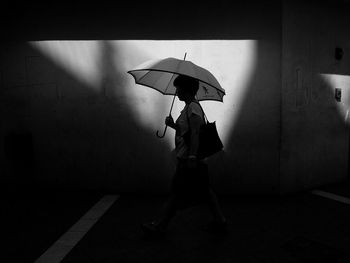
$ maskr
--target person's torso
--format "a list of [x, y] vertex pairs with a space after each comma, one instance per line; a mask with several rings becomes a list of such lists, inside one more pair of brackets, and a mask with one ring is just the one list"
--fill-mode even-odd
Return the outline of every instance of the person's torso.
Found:
[[204, 122], [204, 114], [198, 102], [191, 102], [190, 104], [186, 105], [179, 116], [176, 121], [177, 128], [175, 136], [175, 146], [176, 154], [177, 158], [184, 159], [188, 157], [188, 146], [185, 142], [184, 138], [183, 137], [189, 130], [189, 118], [191, 114], [195, 114], [201, 117], [202, 121], [202, 125]]

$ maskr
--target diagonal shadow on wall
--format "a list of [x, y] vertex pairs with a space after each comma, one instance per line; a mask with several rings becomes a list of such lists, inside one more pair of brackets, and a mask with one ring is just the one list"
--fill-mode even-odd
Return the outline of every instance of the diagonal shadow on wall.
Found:
[[13, 46], [13, 53], [9, 52], [7, 61], [14, 60], [19, 66], [13, 66], [12, 70], [19, 72], [23, 70], [25, 78], [22, 82], [12, 80], [10, 75], [7, 71], [4, 83], [3, 96], [8, 103], [5, 107], [7, 111], [4, 134], [9, 133], [15, 129], [20, 129], [19, 133], [28, 133], [32, 134], [33, 156], [33, 170], [30, 178], [25, 168], [17, 170], [12, 167], [21, 167], [24, 161], [5, 156], [8, 166], [9, 183], [27, 182], [31, 181], [34, 187], [51, 185], [51, 187], [112, 189], [121, 192], [130, 192], [156, 189], [160, 191], [167, 191], [168, 178], [164, 178], [164, 169], [172, 165], [164, 156], [164, 152], [169, 152], [168, 146], [163, 143], [155, 137], [154, 131], [147, 130], [135, 120], [125, 101], [127, 81], [125, 71], [115, 64], [119, 57], [118, 50], [106, 42], [102, 42], [100, 46], [100, 56], [99, 60], [101, 80], [99, 86], [94, 89], [82, 82], [70, 73], [50, 59], [25, 43]]
[[[38, 181], [54, 185], [83, 187], [88, 186], [114, 188], [118, 190], [165, 189], [171, 176], [166, 173], [173, 164], [166, 159], [160, 160], [169, 149], [165, 144], [154, 136], [154, 131], [150, 131], [139, 125], [138, 121], [130, 114], [130, 109], [122, 101], [126, 93], [123, 87], [126, 81], [124, 75], [125, 69], [114, 62], [122, 59], [122, 51], [109, 45], [107, 40], [101, 46], [100, 73], [101, 79], [96, 92], [34, 49], [27, 47], [23, 55], [31, 52], [30, 61], [39, 60], [54, 72], [45, 81], [33, 82], [24, 74], [24, 80], [17, 83], [11, 83], [4, 78], [6, 72], [3, 71], [4, 87], [10, 93], [8, 88], [20, 87], [14, 93], [20, 95], [25, 102], [22, 106], [14, 104], [7, 107], [10, 112], [18, 106], [23, 108], [23, 112], [30, 108], [30, 115], [19, 118], [30, 120], [28, 124], [34, 136], [36, 163], [39, 176]], [[280, 73], [281, 25], [281, 4], [278, 0], [271, 4], [256, 2], [253, 9], [249, 3], [241, 3], [233, 8], [225, 1], [221, 1], [214, 8], [218, 13], [210, 17], [205, 4], [198, 9], [193, 5], [187, 8], [195, 12], [186, 12], [179, 26], [173, 19], [164, 19], [175, 14], [174, 10], [167, 15], [161, 14], [165, 24], [160, 28], [158, 18], [150, 17], [142, 10], [137, 11], [138, 17], [129, 18], [126, 13], [116, 17], [107, 12], [106, 18], [96, 24], [89, 20], [89, 15], [80, 15], [81, 21], [70, 16], [71, 21], [75, 23], [71, 29], [65, 24], [57, 23], [53, 31], [44, 25], [38, 30], [29, 31], [33, 39], [49, 38], [60, 39], [109, 39], [249, 39], [257, 39], [257, 55], [251, 80], [246, 87], [246, 94], [224, 152], [210, 159], [215, 186], [219, 191], [227, 193], [259, 192], [270, 193], [278, 192], [280, 177], [280, 158], [286, 156], [289, 152], [280, 153], [281, 141], [281, 79]], [[195, 18], [209, 17], [219, 18], [217, 23]], [[91, 30], [78, 30], [81, 24], [92, 25]], [[140, 23], [149, 18], [146, 28], [140, 28]], [[28, 101], [25, 96], [39, 93]], [[339, 117], [334, 110], [334, 119]], [[157, 5], [158, 12], [164, 10]], [[114, 93], [114, 88], [118, 86], [118, 92]], [[12, 51], [18, 53], [14, 45]], [[160, 105], [165, 111], [166, 105]], [[21, 57], [16, 55], [20, 62]], [[29, 70], [36, 69], [30, 66]]]

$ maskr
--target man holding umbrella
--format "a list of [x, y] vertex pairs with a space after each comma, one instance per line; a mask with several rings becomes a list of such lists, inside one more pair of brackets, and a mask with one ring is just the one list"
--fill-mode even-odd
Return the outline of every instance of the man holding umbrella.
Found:
[[219, 206], [217, 198], [210, 185], [207, 164], [202, 160], [198, 158], [199, 134], [200, 127], [204, 122], [204, 112], [196, 98], [199, 87], [199, 80], [185, 75], [179, 75], [173, 80], [173, 85], [176, 89], [176, 94], [180, 100], [185, 102], [185, 106], [175, 123], [171, 115], [166, 117], [165, 124], [175, 130], [175, 148], [177, 160], [177, 165], [175, 174], [172, 180], [170, 197], [165, 205], [164, 210], [160, 218], [150, 223], [145, 223], [140, 226], [147, 233], [164, 234], [169, 223], [178, 210], [185, 209], [194, 205], [203, 204], [207, 204], [213, 215], [213, 221], [208, 225], [207, 230], [210, 231], [221, 232], [226, 230], [227, 221]]

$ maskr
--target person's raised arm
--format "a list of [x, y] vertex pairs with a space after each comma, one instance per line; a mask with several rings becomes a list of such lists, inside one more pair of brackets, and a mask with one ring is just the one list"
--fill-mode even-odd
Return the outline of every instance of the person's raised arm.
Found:
[[165, 123], [166, 125], [176, 130], [177, 126], [176, 128], [176, 124], [173, 119], [171, 115], [167, 117], [166, 116]]

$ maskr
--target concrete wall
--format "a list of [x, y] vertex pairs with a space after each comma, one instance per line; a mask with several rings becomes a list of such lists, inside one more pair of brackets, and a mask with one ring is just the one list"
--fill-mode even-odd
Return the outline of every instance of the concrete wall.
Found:
[[[348, 176], [349, 139], [348, 118], [350, 80], [349, 82], [350, 68], [350, 39], [348, 29], [350, 24], [349, 11], [349, 4], [344, 1], [283, 1], [282, 66], [282, 106], [281, 183], [281, 193], [313, 188], [326, 183], [342, 181]], [[344, 51], [344, 57], [339, 61], [334, 56], [336, 47], [341, 47]], [[335, 88], [342, 88], [342, 100], [339, 102], [335, 100]]]
[[[35, 49], [27, 43], [14, 42], [7, 45], [2, 54], [2, 65], [3, 79], [1, 93], [2, 132], [3, 154], [2, 176], [6, 177], [6, 181], [13, 185], [26, 183], [32, 186], [71, 187], [106, 189], [110, 188], [122, 191], [138, 191], [142, 189], [152, 190], [158, 186], [164, 186], [167, 177], [162, 177], [172, 165], [164, 153], [168, 150], [165, 144], [154, 136], [154, 133], [143, 129], [131, 116], [131, 111], [126, 102], [139, 103], [128, 96], [124, 87], [126, 75], [124, 68], [122, 71], [106, 57], [98, 58], [99, 81], [91, 86]], [[28, 148], [31, 143], [31, 152], [28, 156], [12, 157], [5, 144], [19, 152], [29, 152]], [[114, 53], [107, 44], [102, 47], [101, 56], [121, 56]], [[9, 134], [14, 134], [17, 141], [29, 134], [26, 143], [17, 144], [9, 139]], [[87, 57], [85, 63], [91, 63]], [[117, 95], [112, 91], [117, 88]], [[154, 178], [156, 184], [151, 183]]]
[[[229, 105], [225, 104], [225, 118], [234, 120], [226, 140], [224, 152], [214, 156], [209, 161], [214, 187], [219, 193], [284, 193], [313, 188], [319, 185], [343, 180], [348, 174], [349, 148], [348, 112], [349, 106], [349, 27], [349, 1], [270, 1], [266, 3], [259, 1], [246, 1], [239, 4], [223, 0], [212, 4], [204, 2], [199, 6], [192, 2], [180, 1], [170, 9], [163, 1], [143, 2], [137, 5], [129, 3], [116, 10], [105, 4], [90, 6], [85, 3], [60, 3], [44, 6], [31, 3], [26, 6], [8, 6], [1, 29], [2, 34], [0, 68], [1, 160], [0, 171], [4, 184], [14, 188], [31, 186], [111, 189], [121, 192], [167, 192], [175, 165], [167, 142], [155, 138], [154, 129], [146, 129], [140, 118], [130, 112], [134, 110], [130, 104], [155, 106], [151, 98], [135, 99], [129, 94], [130, 82], [125, 73], [128, 68], [118, 61], [127, 61], [125, 49], [113, 47], [108, 41], [101, 41], [99, 56], [92, 58], [90, 51], [71, 48], [71, 58], [82, 57], [92, 66], [90, 82], [71, 74], [78, 68], [66, 66], [29, 44], [29, 40], [123, 40], [142, 39], [165, 40], [252, 40], [255, 44], [254, 61], [249, 78], [244, 87], [244, 95]], [[343, 60], [334, 59], [334, 49], [338, 46], [344, 49]], [[148, 54], [133, 50], [138, 62], [148, 58]], [[157, 100], [155, 105], [164, 111], [169, 106], [167, 101]], [[335, 88], [342, 88], [342, 99], [339, 103], [334, 98]], [[163, 128], [160, 114], [154, 127]], [[229, 87], [223, 87], [229, 90], [235, 88], [234, 83]], [[219, 124], [219, 134], [225, 128]]]
[[[44, 6], [32, 3], [21, 6], [7, 6], [1, 30], [2, 34], [0, 68], [1, 160], [0, 171], [4, 184], [14, 188], [31, 186], [111, 189], [121, 192], [167, 192], [175, 165], [168, 144], [154, 136], [154, 129], [146, 129], [139, 117], [131, 113], [130, 101], [139, 105], [153, 104], [151, 98], [135, 99], [129, 94], [130, 83], [125, 74], [127, 68], [117, 61], [126, 61], [125, 50], [110, 45], [108, 41], [101, 41], [97, 61], [82, 51], [87, 65], [93, 65], [90, 82], [73, 75], [74, 67], [63, 66], [51, 57], [30, 45], [28, 40], [124, 40], [131, 39], [196, 40], [215, 39], [255, 41], [254, 61], [249, 79], [244, 88], [244, 95], [225, 108], [225, 118], [235, 118], [225, 143], [225, 151], [209, 159], [214, 187], [219, 193], [284, 193], [313, 188], [326, 183], [344, 180], [348, 173], [349, 153], [349, 74], [349, 1], [270, 1], [266, 4], [259, 1], [247, 1], [240, 3], [222, 0], [214, 5], [204, 2], [199, 6], [189, 1], [177, 1], [176, 6], [165, 6], [163, 1], [143, 2], [137, 5], [128, 3], [116, 10], [105, 4], [90, 6], [85, 3], [60, 3]], [[336, 60], [333, 53], [336, 46], [344, 50], [343, 60]], [[333, 96], [336, 88], [342, 89], [342, 99], [338, 103]], [[166, 109], [169, 102], [157, 100], [157, 108]], [[134, 54], [140, 61], [149, 57], [138, 50]], [[73, 48], [71, 58], [81, 52]], [[162, 127], [160, 118], [154, 127]]]
[[[126, 90], [125, 69], [112, 61], [125, 60], [123, 51], [111, 48], [106, 41], [97, 68], [102, 77], [93, 88], [46, 55], [30, 46], [27, 41], [33, 40], [174, 39], [205, 39], [256, 40], [254, 64], [240, 104], [230, 105], [231, 109], [225, 113], [228, 120], [232, 111], [236, 115], [234, 124], [225, 144], [225, 151], [211, 158], [210, 163], [215, 189], [222, 193], [277, 193], [279, 184], [280, 100], [281, 5], [279, 1], [264, 3], [257, 1], [246, 1], [238, 4], [231, 1], [216, 1], [215, 5], [205, 2], [198, 6], [195, 2], [178, 1], [171, 8], [162, 1], [145, 2], [138, 5], [127, 3], [116, 10], [104, 4], [92, 6], [78, 2], [71, 3], [60, 2], [55, 5], [38, 6], [33, 2], [24, 7], [10, 6], [5, 15], [7, 23], [1, 28], [5, 39], [1, 48], [1, 110], [2, 121], [1, 138], [1, 173], [9, 184], [30, 183], [34, 186], [53, 187], [77, 187], [116, 190], [122, 192], [167, 192], [174, 168], [174, 164], [168, 145], [154, 136], [154, 132], [146, 129], [132, 116], [126, 99], [130, 99]], [[9, 134], [15, 134], [15, 138], [26, 138], [27, 144], [12, 146], [20, 151], [31, 153], [32, 159], [11, 156], [5, 146]], [[117, 96], [110, 90], [118, 86], [119, 92]], [[164, 102], [159, 108], [168, 105]]]

